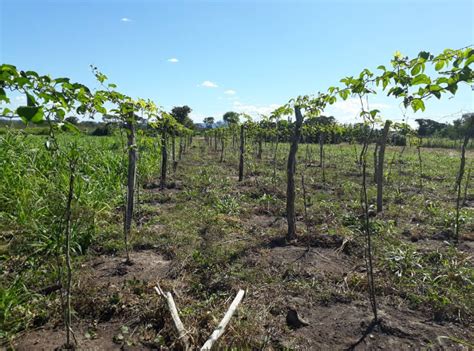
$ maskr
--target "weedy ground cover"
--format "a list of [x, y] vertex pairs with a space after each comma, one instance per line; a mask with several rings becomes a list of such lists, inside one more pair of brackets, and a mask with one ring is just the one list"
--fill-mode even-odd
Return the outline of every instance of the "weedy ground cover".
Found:
[[[297, 243], [285, 244], [285, 195], [287, 144], [279, 145], [275, 169], [270, 143], [264, 143], [262, 159], [257, 159], [257, 145], [247, 142], [244, 180], [238, 183], [238, 148], [227, 145], [224, 161], [220, 162], [221, 153], [197, 137], [175, 171], [170, 168], [168, 188], [159, 191], [160, 143], [151, 137], [140, 138], [139, 185], [138, 206], [131, 239], [133, 266], [123, 265], [124, 249], [121, 223], [124, 197], [125, 169], [123, 136], [99, 137], [60, 135], [60, 143], [76, 142], [84, 154], [73, 212], [74, 283], [72, 301], [75, 336], [82, 348], [133, 346], [140, 348], [176, 347], [176, 336], [166, 307], [152, 289], [157, 280], [166, 290], [175, 291], [182, 318], [196, 344], [204, 342], [225, 310], [227, 302], [238, 288], [247, 289], [247, 297], [219, 345], [241, 348], [347, 348], [362, 336], [370, 320], [370, 309], [365, 297], [366, 291], [362, 213], [360, 205], [360, 168], [355, 161], [361, 145], [325, 145], [325, 178], [317, 162], [318, 146], [302, 144], [299, 149], [296, 182]], [[380, 215], [371, 210], [376, 289], [385, 329], [366, 339], [362, 347], [469, 347], [472, 336], [468, 326], [474, 321], [473, 293], [474, 197], [472, 186], [467, 189], [466, 202], [461, 211], [461, 236], [457, 245], [448, 240], [454, 229], [455, 181], [459, 164], [459, 150], [422, 148], [423, 167], [421, 188], [417, 148], [407, 147], [400, 157], [401, 148], [389, 146], [385, 158], [385, 209]], [[0, 136], [0, 193], [1, 265], [0, 328], [3, 341], [20, 349], [31, 349], [38, 341], [47, 348], [61, 345], [60, 288], [55, 286], [58, 274], [55, 254], [62, 244], [58, 226], [62, 215], [67, 177], [67, 163], [53, 160], [43, 145], [45, 138], [7, 132]], [[310, 325], [295, 329], [284, 320], [289, 310], [297, 310]], [[371, 208], [375, 206], [376, 188], [370, 176], [368, 191]], [[472, 168], [474, 154], [469, 150], [467, 166]], [[306, 193], [303, 200], [302, 174]], [[367, 173], [374, 174], [369, 162]]]

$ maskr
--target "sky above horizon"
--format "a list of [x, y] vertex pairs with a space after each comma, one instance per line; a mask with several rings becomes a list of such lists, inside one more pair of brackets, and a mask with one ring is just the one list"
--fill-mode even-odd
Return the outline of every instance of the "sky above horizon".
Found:
[[[474, 44], [474, 0], [398, 0], [333, 1], [249, 0], [176, 0], [172, 1], [70, 0], [0, 0], [0, 62], [56, 77], [65, 76], [92, 87], [98, 87], [88, 66], [97, 66], [124, 93], [133, 97], [149, 98], [169, 111], [174, 106], [189, 105], [192, 109], [191, 118], [200, 123], [204, 117], [213, 116], [218, 121], [226, 111], [246, 112], [252, 115], [267, 114], [293, 97], [324, 91], [345, 76], [358, 74], [364, 68], [375, 70], [378, 65], [388, 64], [395, 51], [412, 57], [422, 50], [438, 53], [447, 48], [459, 48]], [[425, 113], [407, 111], [406, 116], [412, 123], [415, 118], [429, 118], [448, 123], [465, 112], [472, 112], [474, 105], [472, 88], [464, 84], [454, 98], [427, 101]], [[339, 122], [357, 122], [360, 106], [354, 98], [331, 106], [325, 114], [335, 116]], [[404, 113], [399, 101], [380, 95], [371, 99], [371, 107], [380, 109], [383, 117], [400, 121]], [[21, 104], [25, 97], [15, 96], [13, 103]]]

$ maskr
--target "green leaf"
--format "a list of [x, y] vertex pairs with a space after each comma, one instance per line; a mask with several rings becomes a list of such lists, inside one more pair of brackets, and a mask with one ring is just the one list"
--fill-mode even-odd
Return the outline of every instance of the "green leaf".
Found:
[[349, 90], [345, 89], [341, 90], [339, 92], [340, 97], [344, 100], [346, 100], [348, 98], [349, 94]]
[[6, 91], [2, 88], [0, 86], [0, 101], [4, 101], [8, 102], [8, 98], [6, 94]]
[[423, 52], [420, 52], [418, 56], [423, 59], [426, 60], [428, 60], [430, 57], [430, 53], [425, 51], [421, 51]]
[[35, 107], [37, 104], [35, 99], [31, 94], [27, 93], [26, 92], [27, 100], [27, 106], [31, 107]]
[[473, 63], [474, 61], [474, 55], [470, 56], [466, 61], [465, 60], [464, 67], [466, 67]]
[[65, 111], [63, 109], [59, 109], [59, 107], [56, 111], [56, 115], [57, 119], [59, 119], [61, 121], [64, 119], [65, 115]]
[[59, 84], [62, 83], [67, 83], [71, 80], [68, 78], [58, 78], [54, 80], [54, 82]]
[[458, 88], [457, 83], [452, 83], [454, 84], [450, 84], [445, 88], [449, 91], [454, 95], [456, 92]]
[[42, 121], [44, 116], [44, 112], [42, 108], [40, 107], [26, 106], [22, 106], [17, 108], [16, 112], [21, 118], [25, 124], [28, 124], [29, 122], [38, 123]]
[[388, 96], [393, 95], [396, 97], [401, 96], [403, 94], [404, 96], [405, 90], [403, 88], [399, 87], [394, 87], [390, 89], [388, 93]]
[[106, 114], [107, 112], [106, 108], [104, 108], [104, 107], [100, 105], [96, 105], [95, 107], [97, 111], [98, 112], [102, 114]]
[[412, 69], [411, 71], [411, 75], [415, 76], [416, 75], [420, 73], [422, 66], [420, 63], [416, 63]]
[[436, 72], [437, 71], [441, 70], [444, 66], [445, 65], [445, 61], [444, 60], [440, 60], [436, 63], [435, 68]]
[[438, 92], [442, 90], [442, 87], [438, 86], [440, 85], [433, 84], [435, 85], [430, 85], [429, 88], [430, 92], [433, 92], [438, 91]]
[[27, 71], [24, 73], [28, 76], [33, 76], [37, 78], [39, 77], [38, 73], [34, 71]]
[[66, 131], [69, 131], [75, 133], [80, 133], [80, 129], [78, 127], [71, 123], [67, 121], [64, 121], [63, 127], [62, 129]]
[[413, 99], [411, 102], [411, 106], [415, 113], [418, 110], [424, 111], [425, 110], [425, 106], [424, 102], [420, 99]]
[[431, 80], [427, 75], [423, 74], [419, 74], [412, 79], [411, 84], [412, 85], [426, 84], [430, 84], [431, 82]]
[[381, 112], [377, 109], [373, 109], [375, 110], [371, 110], [370, 113], [371, 117], [374, 118], [377, 114], [377, 113]]

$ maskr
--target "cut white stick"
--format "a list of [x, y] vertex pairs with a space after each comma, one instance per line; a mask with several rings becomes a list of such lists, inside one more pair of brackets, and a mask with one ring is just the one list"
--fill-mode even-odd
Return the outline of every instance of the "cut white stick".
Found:
[[179, 337], [182, 341], [185, 349], [189, 349], [189, 343], [184, 326], [180, 318], [178, 313], [177, 308], [172, 295], [170, 292], [164, 293], [160, 286], [158, 285], [154, 287], [157, 293], [166, 299], [173, 321], [178, 332]]
[[213, 332], [209, 338], [203, 346], [202, 345], [201, 351], [210, 351], [213, 345], [223, 334], [227, 325], [235, 312], [238, 306], [242, 300], [244, 296], [245, 292], [241, 289], [237, 294], [229, 308], [221, 321], [218, 326]]

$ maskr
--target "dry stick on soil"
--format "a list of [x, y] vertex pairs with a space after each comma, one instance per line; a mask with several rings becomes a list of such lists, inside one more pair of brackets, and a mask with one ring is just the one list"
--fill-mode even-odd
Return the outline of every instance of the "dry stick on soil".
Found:
[[244, 296], [245, 292], [241, 289], [237, 294], [233, 301], [228, 310], [221, 321], [218, 326], [214, 331], [209, 338], [205, 343], [201, 349], [201, 351], [210, 350], [215, 342], [222, 336], [228, 323], [229, 323], [238, 306], [242, 300]]
[[387, 120], [384, 127], [380, 141], [380, 148], [378, 153], [377, 176], [377, 213], [382, 212], [383, 208], [383, 179], [384, 159], [386, 143], [387, 138], [391, 123], [391, 121]]

